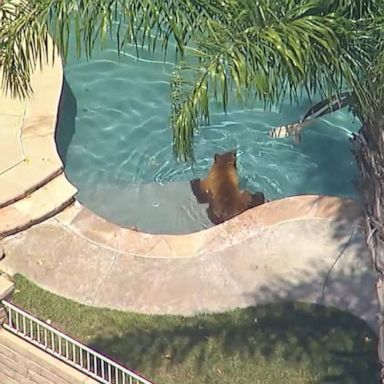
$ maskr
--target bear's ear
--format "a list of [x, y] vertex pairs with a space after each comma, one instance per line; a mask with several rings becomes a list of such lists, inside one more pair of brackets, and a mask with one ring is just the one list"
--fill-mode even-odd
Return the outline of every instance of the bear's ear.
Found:
[[217, 162], [219, 158], [220, 155], [216, 153], [215, 155], [214, 153], [214, 161]]

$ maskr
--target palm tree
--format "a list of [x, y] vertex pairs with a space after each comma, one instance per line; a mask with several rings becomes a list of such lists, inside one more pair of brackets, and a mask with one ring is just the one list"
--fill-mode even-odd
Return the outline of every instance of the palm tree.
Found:
[[31, 91], [29, 86], [30, 74], [36, 64], [46, 58], [48, 33], [52, 36], [62, 56], [66, 58], [70, 30], [74, 33], [78, 53], [84, 52], [86, 56], [91, 56], [96, 41], [100, 39], [104, 45], [114, 33], [117, 38], [117, 49], [122, 50], [126, 44], [148, 45], [149, 49], [159, 49], [165, 53], [172, 38], [177, 44], [178, 60], [171, 77], [171, 124], [173, 131], [175, 155], [182, 160], [193, 160], [193, 138], [200, 124], [209, 123], [209, 100], [211, 94], [220, 100], [225, 111], [232, 92], [241, 100], [254, 97], [263, 100], [266, 107], [278, 103], [288, 94], [292, 101], [298, 100], [303, 89], [310, 97], [316, 93], [326, 98], [349, 89], [353, 95], [352, 108], [362, 122], [362, 128], [354, 140], [355, 153], [360, 173], [360, 185], [367, 226], [367, 240], [382, 277], [384, 272], [384, 122], [383, 118], [384, 100], [384, 38], [380, 30], [384, 16], [383, 0], [124, 0], [3, 0], [0, 4], [0, 64], [5, 85], [14, 95], [25, 96]]
[[[297, 100], [303, 88], [310, 96], [317, 92], [325, 97], [342, 91], [343, 81], [358, 89], [359, 78], [369, 64], [369, 58], [361, 52], [363, 30], [357, 29], [358, 20], [376, 10], [374, 0], [332, 0], [324, 1], [302, 0], [275, 1], [233, 0], [212, 1], [200, 0], [68, 0], [64, 1], [56, 0], [5, 0], [0, 6], [0, 44], [5, 44], [0, 54], [4, 83], [14, 95], [25, 96], [29, 91], [29, 76], [36, 63], [44, 59], [47, 54], [48, 32], [52, 36], [62, 56], [66, 58], [70, 29], [75, 34], [78, 53], [90, 56], [97, 40], [105, 44], [115, 30], [119, 50], [129, 43], [140, 45], [147, 42], [149, 49], [167, 50], [169, 39], [175, 39], [178, 48], [179, 60], [172, 76], [172, 107], [171, 122], [174, 134], [174, 147], [176, 156], [183, 160], [193, 159], [193, 137], [200, 123], [209, 123], [209, 94], [219, 95], [225, 110], [227, 106], [230, 89], [234, 88], [236, 94], [239, 98], [256, 97], [263, 100], [266, 106], [279, 103], [286, 94]], [[118, 28], [112, 29], [113, 23], [117, 24]]]

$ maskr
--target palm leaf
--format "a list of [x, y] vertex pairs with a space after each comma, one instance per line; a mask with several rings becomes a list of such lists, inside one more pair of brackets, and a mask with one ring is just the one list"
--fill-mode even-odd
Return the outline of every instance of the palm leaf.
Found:
[[299, 99], [303, 89], [310, 95], [318, 93], [325, 97], [339, 93], [345, 84], [355, 91], [359, 110], [370, 107], [374, 95], [380, 96], [371, 83], [381, 75], [383, 57], [374, 53], [376, 48], [382, 50], [379, 20], [383, 12], [378, 1], [369, 0], [252, 0], [35, 0], [4, 0], [0, 5], [0, 61], [4, 87], [14, 95], [25, 96], [30, 92], [30, 74], [38, 64], [47, 61], [49, 32], [65, 61], [70, 33], [74, 33], [77, 53], [91, 56], [98, 40], [103, 48], [111, 40], [116, 41], [117, 49], [121, 51], [127, 43], [163, 51], [165, 56], [171, 39], [176, 42], [178, 65], [175, 69], [171, 83], [171, 125], [173, 130], [175, 155], [182, 160], [193, 159], [193, 137], [200, 124], [209, 124], [209, 101], [212, 95], [220, 100], [226, 111], [232, 89], [236, 96], [243, 101], [250, 97], [262, 99], [266, 107], [280, 103], [287, 94], [293, 103]]
[[247, 95], [263, 100], [266, 107], [277, 104], [288, 94], [292, 102], [298, 101], [303, 89], [310, 95], [318, 93], [325, 98], [342, 91], [346, 82], [354, 84], [364, 71], [367, 61], [361, 58], [362, 54], [357, 48], [350, 53], [350, 46], [357, 43], [349, 38], [355, 26], [352, 21], [332, 12], [326, 15], [317, 15], [319, 2], [308, 2], [303, 7], [303, 2], [291, 1], [284, 6], [275, 2], [261, 1], [256, 8], [251, 0], [236, 1], [236, 6], [242, 5], [243, 13], [236, 8], [228, 13], [235, 22], [225, 23], [229, 20], [210, 20], [204, 33], [196, 38], [198, 48], [190, 53], [199, 57], [199, 65], [193, 71], [190, 66], [180, 67], [178, 76], [182, 78], [187, 76], [181, 72], [195, 73], [194, 83], [185, 83], [177, 99], [178, 107], [173, 109], [172, 124], [174, 135], [175, 153], [183, 160], [193, 159], [193, 138], [200, 122], [209, 122], [209, 98], [206, 93], [209, 89], [213, 95], [221, 94], [223, 107], [226, 110], [230, 88], [235, 87], [235, 93], [243, 99]]

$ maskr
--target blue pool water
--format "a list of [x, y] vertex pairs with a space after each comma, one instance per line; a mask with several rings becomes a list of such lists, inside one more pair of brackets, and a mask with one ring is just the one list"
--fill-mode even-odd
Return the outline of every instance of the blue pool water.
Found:
[[178, 163], [173, 159], [171, 130], [169, 124], [170, 101], [169, 96], [169, 76], [172, 65], [161, 61], [161, 57], [144, 55], [143, 60], [134, 59], [134, 50], [127, 49], [120, 57], [113, 49], [96, 53], [91, 61], [70, 57], [65, 68], [66, 82], [59, 117], [57, 140], [59, 151], [64, 161], [67, 177], [79, 190], [78, 199], [92, 210], [111, 221], [124, 226], [135, 226], [144, 231], [155, 233], [184, 233], [201, 229], [210, 225], [205, 216], [205, 207], [196, 205], [189, 194], [186, 181], [206, 175], [215, 153], [238, 149], [238, 170], [242, 186], [252, 191], [262, 190], [269, 200], [299, 194], [325, 194], [348, 197], [354, 197], [355, 193], [352, 182], [356, 177], [356, 169], [348, 138], [360, 126], [346, 109], [328, 115], [304, 130], [301, 145], [294, 145], [292, 138], [272, 139], [267, 135], [271, 128], [300, 119], [312, 104], [304, 98], [299, 106], [290, 106], [288, 100], [282, 106], [281, 110], [264, 111], [260, 102], [246, 107], [233, 104], [226, 116], [216, 104], [212, 104], [211, 127], [202, 127], [195, 139], [196, 165]]

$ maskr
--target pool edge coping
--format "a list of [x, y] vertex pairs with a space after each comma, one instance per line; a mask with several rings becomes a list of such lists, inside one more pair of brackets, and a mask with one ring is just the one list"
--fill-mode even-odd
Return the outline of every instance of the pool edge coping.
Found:
[[260, 236], [265, 229], [291, 221], [301, 220], [320, 219], [343, 223], [349, 223], [353, 226], [359, 226], [363, 223], [360, 209], [354, 200], [332, 196], [320, 195], [297, 195], [272, 201], [246, 211], [232, 219], [207, 229], [191, 233], [178, 235], [164, 234], [152, 234], [138, 231], [130, 228], [118, 226], [98, 215], [77, 201], [73, 204], [55, 216], [55, 220], [61, 225], [75, 234], [92, 243], [121, 254], [150, 258], [194, 258], [220, 251], [236, 245], [256, 236]]

